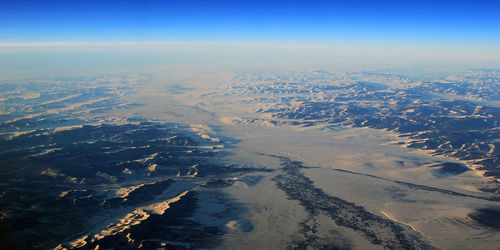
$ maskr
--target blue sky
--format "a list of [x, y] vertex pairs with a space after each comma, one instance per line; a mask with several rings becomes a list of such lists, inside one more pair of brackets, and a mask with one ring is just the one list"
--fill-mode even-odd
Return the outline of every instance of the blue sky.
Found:
[[0, 1], [0, 43], [35, 42], [89, 42], [158, 41], [201, 42], [284, 42], [333, 43], [337, 42], [384, 43], [388, 42], [403, 43], [439, 43], [488, 45], [500, 43], [500, 1], [323, 1], [71, 1]]

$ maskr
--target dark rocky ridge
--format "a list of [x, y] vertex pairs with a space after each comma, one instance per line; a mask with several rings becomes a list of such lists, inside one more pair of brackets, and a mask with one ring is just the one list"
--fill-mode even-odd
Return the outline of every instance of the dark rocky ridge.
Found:
[[189, 219], [197, 208], [197, 195], [196, 191], [191, 191], [176, 202], [171, 204], [170, 208], [163, 214], [152, 214], [145, 220], [138, 224], [130, 226], [130, 228], [116, 234], [110, 235], [88, 243], [81, 247], [77, 247], [74, 249], [94, 249], [98, 248], [111, 249], [154, 249], [158, 248], [175, 249], [188, 249], [211, 248], [217, 246], [219, 237], [223, 232], [221, 229], [216, 227], [204, 226], [193, 220]]
[[[159, 197], [177, 181], [192, 182], [194, 186], [205, 183], [209, 180], [220, 180], [243, 173], [269, 170], [220, 164], [216, 159], [216, 155], [211, 149], [198, 147], [200, 139], [182, 134], [182, 130], [174, 129], [171, 125], [143, 122], [131, 124], [89, 126], [56, 132], [36, 131], [9, 139], [1, 139], [0, 164], [0, 209], [2, 213], [0, 219], [0, 245], [12, 249], [30, 249], [54, 247], [93, 226], [94, 220], [100, 216], [112, 215], [114, 210], [121, 209], [129, 210], [149, 204]], [[182, 221], [173, 221], [173, 214], [178, 217], [181, 210], [196, 209], [195, 191], [182, 198], [177, 210], [161, 215], [152, 215], [147, 220], [129, 229], [136, 242], [132, 245], [122, 244], [123, 234], [110, 236], [92, 243], [110, 246], [136, 247], [140, 245], [146, 248], [165, 241], [179, 241], [179, 247], [189, 243], [194, 247], [216, 242], [214, 237], [222, 233], [220, 229], [207, 227], [188, 220], [188, 214], [182, 214]], [[123, 197], [113, 195], [115, 187], [139, 186]], [[159, 243], [141, 233], [146, 231], [160, 235], [163, 240]], [[184, 231], [173, 230], [180, 225], [184, 225]], [[158, 230], [159, 225], [165, 225], [164, 231]]]
[[[251, 72], [237, 79], [245, 85], [236, 84], [228, 90], [235, 95], [254, 96], [257, 103], [264, 102], [268, 104], [265, 108], [259, 108], [256, 112], [271, 113], [275, 124], [288, 124], [298, 126], [308, 126], [324, 124], [370, 128], [393, 131], [410, 140], [405, 145], [412, 148], [431, 150], [434, 154], [445, 155], [468, 161], [489, 176], [500, 179], [500, 107], [488, 106], [487, 101], [500, 101], [500, 88], [498, 73], [492, 72], [468, 72], [456, 81], [430, 81], [399, 85], [390, 87], [386, 85], [367, 82], [359, 79], [361, 77], [371, 77], [363, 73], [338, 79], [327, 72], [306, 72], [300, 81], [300, 75], [288, 74], [257, 73]], [[383, 76], [391, 79], [405, 79], [401, 76], [394, 75]], [[448, 171], [456, 172], [448, 167]], [[276, 77], [261, 77], [263, 75]]]

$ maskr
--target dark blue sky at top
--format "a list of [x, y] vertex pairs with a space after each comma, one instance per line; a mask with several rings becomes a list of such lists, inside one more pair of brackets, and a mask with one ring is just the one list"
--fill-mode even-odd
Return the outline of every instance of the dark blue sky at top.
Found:
[[340, 42], [422, 42], [496, 44], [500, 43], [500, 1], [329, 1], [72, 1], [25, 1], [3, 0], [0, 4], [0, 43], [66, 41], [70, 42], [133, 41], [243, 42], [317, 42], [321, 43]]

